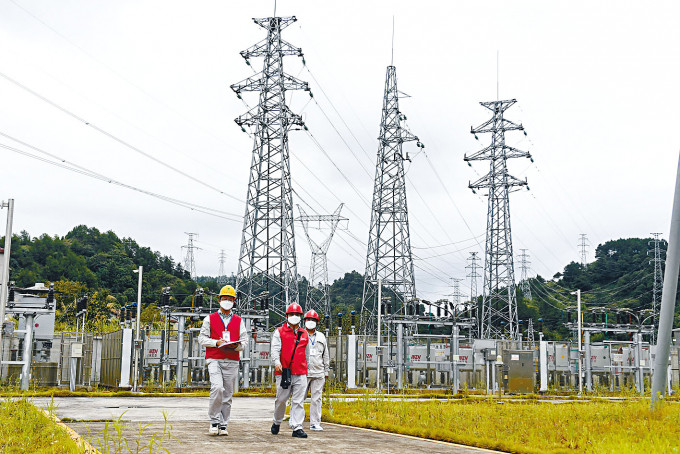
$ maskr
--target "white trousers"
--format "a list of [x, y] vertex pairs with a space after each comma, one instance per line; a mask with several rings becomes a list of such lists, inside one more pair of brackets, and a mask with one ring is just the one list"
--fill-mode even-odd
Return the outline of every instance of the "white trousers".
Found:
[[273, 423], [280, 425], [284, 417], [288, 399], [292, 396], [289, 424], [293, 431], [303, 428], [303, 422], [305, 418], [304, 401], [307, 389], [307, 375], [292, 375], [291, 384], [287, 390], [280, 387], [281, 375], [276, 375], [276, 387], [277, 391], [275, 403]]
[[237, 361], [213, 361], [208, 364], [208, 368], [211, 386], [210, 389], [208, 413], [212, 424], [216, 424], [227, 425], [229, 421], [231, 412], [232, 398], [236, 380], [238, 376], [239, 364]]
[[322, 394], [325, 381], [325, 377], [308, 377], [308, 387], [310, 391], [311, 400], [310, 401], [310, 425], [320, 425], [321, 421], [322, 407]]

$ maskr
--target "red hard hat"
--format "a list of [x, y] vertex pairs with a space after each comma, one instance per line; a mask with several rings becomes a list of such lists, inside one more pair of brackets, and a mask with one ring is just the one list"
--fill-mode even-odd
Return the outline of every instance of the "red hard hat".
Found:
[[313, 310], [309, 310], [304, 316], [303, 319], [312, 319], [317, 321], [318, 322], [319, 321], [319, 317], [317, 312]]
[[296, 303], [292, 303], [287, 307], [286, 312], [286, 314], [291, 314], [296, 313], [302, 315], [303, 313], [302, 309], [300, 305]]

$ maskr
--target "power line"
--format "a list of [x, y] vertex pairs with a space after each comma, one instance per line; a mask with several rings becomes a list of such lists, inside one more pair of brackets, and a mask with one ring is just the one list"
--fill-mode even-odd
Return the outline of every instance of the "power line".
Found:
[[[76, 173], [95, 179], [129, 189], [188, 209], [224, 219], [234, 222], [241, 223], [243, 218], [235, 214], [214, 209], [173, 198], [132, 186], [90, 170], [61, 158], [21, 141], [11, 138], [18, 142], [37, 151], [59, 160], [59, 162], [52, 161], [48, 159], [41, 157], [5, 144], [0, 143], [0, 147], [39, 161]], [[12, 137], [0, 132], [4, 136], [10, 138]]]
[[5, 74], [0, 72], [1, 77], [55, 108], [65, 114], [129, 149], [189, 179], [220, 194], [242, 203], [244, 201], [220, 189], [205, 182], [175, 167], [129, 143], [117, 136], [99, 127], [62, 106], [29, 88], [23, 84]]

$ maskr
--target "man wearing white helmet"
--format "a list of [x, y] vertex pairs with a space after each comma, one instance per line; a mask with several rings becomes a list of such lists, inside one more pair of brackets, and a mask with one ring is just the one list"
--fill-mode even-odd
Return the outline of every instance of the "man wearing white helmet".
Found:
[[232, 309], [237, 296], [233, 286], [227, 285], [220, 290], [219, 299], [220, 309], [206, 317], [203, 322], [198, 338], [199, 343], [206, 348], [206, 364], [208, 368], [211, 383], [208, 412], [211, 424], [209, 431], [209, 435], [228, 435], [227, 428], [230, 417], [233, 392], [238, 377], [240, 353], [247, 345], [247, 334], [243, 320], [237, 315], [232, 313]]
[[317, 431], [322, 431], [321, 422], [322, 400], [322, 394], [325, 381], [328, 376], [330, 367], [330, 356], [325, 335], [321, 332], [316, 330], [319, 319], [318, 312], [311, 310], [304, 315], [305, 327], [309, 337], [309, 341], [306, 349], [308, 369], [307, 378], [311, 397], [310, 408], [310, 430]]
[[273, 422], [271, 429], [272, 434], [277, 435], [284, 417], [288, 399], [292, 396], [289, 424], [293, 431], [291, 436], [299, 438], [308, 438], [303, 429], [303, 424], [305, 417], [305, 412], [303, 404], [307, 388], [307, 371], [306, 348], [308, 341], [308, 334], [300, 325], [303, 312], [301, 306], [296, 303], [291, 303], [286, 310], [286, 323], [274, 331], [271, 343], [271, 359], [275, 366], [276, 382], [276, 397]]

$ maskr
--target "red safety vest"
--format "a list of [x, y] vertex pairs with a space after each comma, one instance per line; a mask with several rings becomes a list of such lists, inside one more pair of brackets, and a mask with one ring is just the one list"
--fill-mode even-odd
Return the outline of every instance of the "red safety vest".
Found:
[[[240, 361], [240, 356], [238, 351], [222, 349], [215, 347], [206, 347], [205, 359], [228, 359], [236, 361]], [[210, 335], [211, 339], [223, 339], [223, 331], [225, 330], [224, 323], [218, 311], [214, 313], [210, 314]], [[226, 329], [230, 334], [230, 339], [234, 340], [239, 339], [241, 319], [238, 315], [232, 314], [229, 324]]]
[[[309, 340], [307, 332], [300, 327], [298, 329], [301, 333], [299, 342], [293, 360], [293, 364], [290, 366], [290, 360], [295, 346], [297, 333], [294, 332], [290, 326], [287, 324], [277, 329], [281, 338], [281, 348], [280, 361], [283, 368], [291, 368], [292, 375], [307, 375], [307, 363], [305, 350]], [[275, 375], [281, 375], [277, 371]]]

